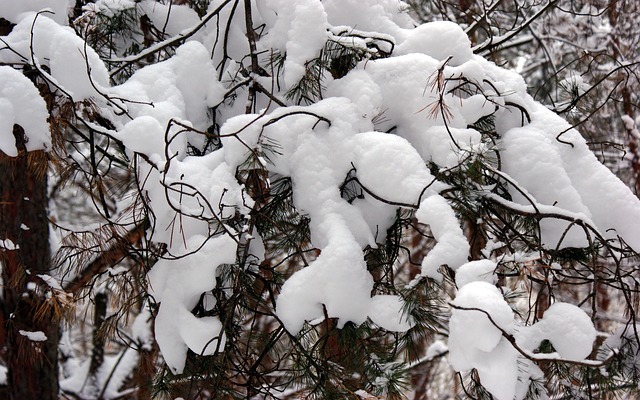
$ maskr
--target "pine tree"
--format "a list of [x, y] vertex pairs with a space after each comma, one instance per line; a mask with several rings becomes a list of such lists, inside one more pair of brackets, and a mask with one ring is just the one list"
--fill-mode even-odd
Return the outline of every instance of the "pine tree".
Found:
[[[25, 15], [30, 6], [0, 5], [1, 26], [0, 68], [18, 70], [35, 84], [46, 104], [52, 143], [27, 152], [34, 133], [13, 125], [17, 155], [7, 154], [13, 142], [0, 132], [2, 151], [0, 233], [3, 274], [4, 361], [8, 369], [7, 393], [21, 397], [134, 398], [425, 398], [444, 393], [473, 398], [603, 397], [612, 393], [631, 396], [637, 391], [637, 240], [633, 226], [600, 203], [592, 191], [602, 189], [614, 208], [640, 216], [638, 201], [597, 163], [572, 125], [584, 127], [588, 138], [600, 111], [622, 107], [631, 139], [633, 128], [632, 62], [615, 66], [631, 50], [615, 14], [629, 5], [610, 4], [607, 13], [590, 10], [579, 27], [590, 30], [605, 14], [616, 33], [604, 76], [594, 65], [602, 56], [586, 55], [574, 62], [575, 53], [563, 47], [548, 51], [550, 36], [580, 32], [551, 32], [567, 15], [559, 2], [511, 4], [472, 2], [411, 2], [418, 18], [460, 23], [415, 26], [405, 2], [373, 1], [368, 9], [353, 1], [296, 1], [180, 1], [77, 1], [67, 20], [65, 6]], [[472, 54], [518, 69], [536, 86], [533, 94], [569, 120], [568, 125], [528, 97], [519, 78]], [[571, 72], [584, 67], [597, 84], [587, 90]], [[597, 174], [598, 184], [580, 181], [582, 170], [571, 169], [570, 160]], [[568, 348], [559, 320], [580, 331]], [[21, 368], [33, 352], [46, 355], [28, 368]], [[48, 341], [36, 342], [27, 332], [43, 332]], [[608, 78], [623, 72], [624, 88]], [[548, 166], [549, 176], [535, 175], [537, 166]], [[66, 319], [72, 297], [76, 319]], [[509, 376], [498, 385], [493, 370]], [[49, 255], [49, 223], [55, 249]], [[591, 148], [614, 138], [598, 138]], [[547, 57], [524, 60], [529, 53]], [[33, 385], [35, 375], [48, 383]]]

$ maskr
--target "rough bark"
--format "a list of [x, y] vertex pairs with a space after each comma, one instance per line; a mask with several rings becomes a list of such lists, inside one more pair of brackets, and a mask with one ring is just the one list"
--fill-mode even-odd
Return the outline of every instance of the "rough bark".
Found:
[[[8, 368], [8, 386], [4, 397], [11, 399], [58, 399], [58, 365], [57, 356], [59, 336], [58, 316], [54, 315], [50, 289], [39, 275], [48, 274], [51, 268], [47, 206], [47, 157], [42, 151], [27, 152], [25, 145], [27, 139], [24, 131], [19, 125], [14, 125], [13, 132], [19, 152], [18, 157], [10, 157], [0, 152], [0, 239], [6, 240], [4, 248], [0, 248], [0, 258], [2, 265], [3, 294], [0, 333], [2, 344], [2, 355]], [[33, 341], [21, 332], [42, 332], [46, 337], [46, 341]]]

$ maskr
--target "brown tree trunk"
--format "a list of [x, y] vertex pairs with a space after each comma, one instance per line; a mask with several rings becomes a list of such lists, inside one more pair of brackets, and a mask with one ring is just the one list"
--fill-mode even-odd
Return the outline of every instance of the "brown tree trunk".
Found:
[[[24, 131], [19, 125], [14, 125], [13, 132], [19, 153], [17, 157], [10, 157], [0, 151], [0, 240], [4, 240], [0, 250], [0, 259], [2, 263], [2, 306], [0, 330], [1, 351], [8, 370], [8, 384], [6, 398], [15, 399], [37, 399], [42, 400], [58, 398], [58, 369], [57, 354], [59, 338], [59, 318], [52, 314], [50, 289], [39, 275], [48, 274], [51, 268], [47, 206], [47, 157], [43, 151], [27, 152], [25, 144], [27, 139]], [[46, 341], [37, 340], [44, 333]]]

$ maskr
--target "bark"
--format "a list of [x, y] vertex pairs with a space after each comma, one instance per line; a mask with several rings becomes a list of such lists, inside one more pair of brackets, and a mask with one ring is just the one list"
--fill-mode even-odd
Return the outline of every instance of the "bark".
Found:
[[95, 296], [94, 318], [92, 338], [92, 353], [89, 371], [93, 393], [97, 398], [102, 388], [99, 385], [98, 372], [104, 361], [104, 353], [106, 341], [103, 325], [105, 318], [106, 320], [108, 296], [105, 290], [97, 292]]
[[[0, 249], [0, 259], [2, 263], [2, 306], [0, 332], [2, 343], [2, 355], [8, 368], [8, 386], [4, 397], [11, 399], [58, 399], [58, 364], [57, 355], [59, 336], [59, 318], [52, 313], [50, 289], [38, 275], [50, 273], [51, 265], [47, 208], [47, 157], [41, 150], [27, 153], [25, 145], [27, 139], [24, 131], [19, 125], [14, 125], [13, 132], [19, 153], [17, 157], [9, 157], [0, 151], [0, 239], [5, 240], [5, 247]], [[33, 341], [19, 331], [43, 332], [47, 339], [43, 341]], [[10, 240], [15, 246], [8, 245], [6, 239]]]

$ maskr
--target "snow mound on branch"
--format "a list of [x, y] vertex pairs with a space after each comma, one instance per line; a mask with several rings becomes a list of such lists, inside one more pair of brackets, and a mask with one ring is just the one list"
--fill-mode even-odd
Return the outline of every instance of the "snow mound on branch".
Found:
[[575, 224], [573, 220], [577, 219], [586, 223], [590, 236], [599, 235], [605, 239], [617, 240], [621, 236], [634, 251], [640, 251], [640, 237], [636, 222], [640, 217], [640, 208], [636, 197], [623, 182], [600, 163], [588, 147], [584, 138], [564, 120], [523, 94], [519, 100], [530, 112], [531, 122], [521, 127], [513, 127], [504, 132], [502, 139], [503, 170], [517, 182], [519, 190], [512, 186], [509, 191], [515, 202], [524, 205], [535, 205], [554, 206], [559, 214], [565, 214], [566, 218], [543, 218], [540, 224], [543, 243], [550, 248], [585, 247], [590, 244], [584, 228]]
[[31, 12], [45, 11], [47, 16], [54, 20], [57, 23], [61, 25], [68, 25], [68, 10], [74, 6], [75, 2], [71, 0], [25, 0], [15, 1], [5, 0], [0, 3], [0, 16], [9, 21], [14, 23], [18, 23], [26, 13]]
[[[200, 19], [197, 13], [193, 9], [186, 5], [178, 5], [170, 3], [167, 5], [159, 3], [155, 1], [147, 0], [138, 3], [138, 6], [149, 18], [153, 24], [159, 31], [164, 33], [169, 36], [175, 36], [190, 28], [195, 26], [200, 23]], [[199, 39], [200, 33], [196, 33], [194, 39]]]
[[13, 125], [17, 124], [23, 128], [27, 139], [26, 146], [27, 151], [40, 150], [48, 150], [51, 146], [51, 139], [48, 121], [49, 114], [45, 102], [32, 82], [21, 73], [8, 66], [0, 66], [0, 150], [9, 156], [13, 157], [17, 156], [18, 151], [13, 133]]
[[400, 55], [414, 53], [420, 53], [428, 55], [438, 60], [446, 60], [451, 57], [449, 64], [453, 66], [458, 66], [470, 60], [474, 57], [471, 47], [471, 43], [466, 34], [461, 27], [452, 22], [446, 21], [437, 21], [421, 25], [409, 31], [406, 38], [397, 48], [397, 54]]
[[190, 312], [204, 293], [215, 288], [218, 265], [235, 262], [236, 244], [231, 237], [225, 235], [208, 239], [194, 235], [189, 241], [194, 250], [199, 247], [198, 251], [184, 258], [173, 260], [159, 260], [149, 273], [150, 293], [160, 305], [155, 321], [156, 340], [161, 349], [164, 358], [174, 374], [180, 374], [183, 369], [188, 348], [196, 354], [207, 355], [214, 354], [217, 349], [224, 344], [222, 325], [217, 317], [206, 317], [198, 318]]
[[441, 281], [442, 277], [438, 270], [441, 265], [446, 265], [455, 270], [467, 261], [470, 246], [460, 227], [460, 223], [456, 217], [454, 211], [444, 198], [438, 195], [434, 195], [422, 201], [416, 215], [419, 222], [429, 225], [432, 233], [438, 243], [435, 246], [422, 261], [422, 275]]
[[[339, 318], [339, 327], [350, 321], [359, 324], [369, 317], [377, 324], [389, 329], [406, 330], [410, 326], [400, 311], [398, 299], [372, 297], [373, 281], [364, 260], [363, 247], [369, 245], [375, 247], [377, 233], [385, 231], [393, 222], [393, 216], [397, 207], [393, 202], [417, 204], [421, 195], [432, 195], [435, 187], [429, 188], [433, 180], [423, 160], [405, 139], [377, 132], [359, 131], [371, 128], [371, 123], [360, 118], [356, 111], [357, 105], [344, 98], [329, 98], [308, 107], [281, 108], [263, 116], [245, 116], [230, 120], [221, 129], [225, 159], [232, 168], [241, 165], [249, 154], [249, 149], [259, 148], [261, 143], [277, 143], [277, 151], [269, 155], [268, 169], [291, 176], [294, 202], [297, 209], [309, 215], [312, 242], [321, 250], [320, 256], [307, 267], [296, 273], [286, 281], [277, 300], [277, 314], [291, 333], [299, 332], [305, 322], [324, 316], [323, 305], [330, 317]], [[364, 189], [363, 198], [352, 204], [341, 196], [341, 186], [349, 174], [353, 174]], [[396, 313], [388, 312], [395, 307]]]
[[[520, 192], [514, 191], [512, 195], [513, 200], [521, 204], [536, 203], [553, 205], [571, 212], [584, 214], [587, 218], [591, 218], [591, 213], [583, 203], [580, 195], [572, 184], [570, 179], [563, 165], [562, 158], [556, 145], [557, 141], [531, 125], [511, 129], [504, 134], [502, 138], [504, 149], [501, 153], [504, 171], [526, 188], [527, 192], [532, 195], [534, 199], [528, 199]], [[559, 242], [562, 247], [584, 247], [588, 245], [584, 231], [578, 226], [574, 225], [567, 230], [567, 222], [557, 219], [543, 219], [540, 224], [541, 233], [544, 245], [554, 249]]]
[[489, 283], [480, 281], [469, 283], [460, 288], [455, 299], [452, 303], [454, 307], [449, 324], [449, 360], [453, 368], [457, 371], [465, 371], [475, 368], [478, 372], [482, 385], [496, 398], [502, 400], [512, 400], [515, 396], [518, 379], [517, 352], [503, 336], [503, 332], [510, 335], [513, 331], [515, 324], [513, 312], [498, 289]]
[[[434, 181], [423, 160], [407, 140], [397, 136], [376, 132], [360, 133], [354, 137], [354, 153], [353, 162], [360, 183], [378, 196], [390, 202], [396, 202], [400, 203], [409, 199], [418, 200], [424, 189]], [[393, 162], [381, 162], [381, 160], [393, 160]]]
[[103, 98], [103, 94], [109, 86], [109, 73], [98, 55], [91, 47], [85, 46], [85, 42], [70, 28], [61, 26], [45, 14], [38, 14], [31, 12], [22, 15], [20, 20], [9, 35], [3, 39], [7, 46], [15, 51], [0, 51], [0, 62], [15, 63], [21, 63], [27, 60], [42, 66], [48, 66], [50, 71], [50, 80], [72, 97], [74, 101], [79, 101], [93, 97], [97, 99]]
[[[301, 126], [295, 120], [302, 118], [314, 120], [311, 116], [289, 116], [276, 132], [265, 129], [264, 134], [270, 138], [279, 137], [282, 141], [281, 154], [277, 161], [291, 164], [287, 167], [275, 165], [277, 169], [291, 171], [296, 207], [309, 213], [312, 240], [322, 251], [319, 257], [307, 267], [295, 274], [286, 281], [277, 300], [277, 313], [289, 331], [298, 332], [306, 321], [322, 317], [324, 304], [329, 316], [339, 318], [339, 327], [349, 321], [360, 324], [369, 316], [377, 324], [391, 330], [406, 330], [410, 326], [401, 312], [399, 298], [371, 296], [373, 280], [367, 269], [362, 250], [366, 244], [375, 246], [373, 224], [366, 221], [361, 209], [341, 198], [340, 187], [348, 173], [353, 168], [362, 185], [398, 201], [414, 203], [432, 179], [422, 160], [405, 140], [386, 134], [371, 132], [353, 133], [353, 106], [343, 99], [330, 99], [319, 103], [313, 109], [321, 115], [331, 114], [332, 125], [328, 128], [308, 129], [298, 137], [294, 147], [286, 143], [286, 139], [294, 136], [285, 128]], [[393, 220], [384, 216], [389, 214], [382, 209], [395, 210], [394, 206], [380, 202], [379, 208], [368, 208], [375, 215], [384, 215], [376, 221], [386, 220], [390, 224]], [[393, 164], [381, 162], [386, 159], [400, 161]], [[389, 226], [375, 226], [378, 231], [386, 230]], [[289, 155], [282, 149], [290, 149], [294, 152]], [[390, 306], [396, 309], [395, 313], [389, 312]], [[405, 181], [399, 177], [410, 177]]]
[[176, 118], [185, 121], [197, 129], [205, 130], [209, 125], [208, 107], [213, 107], [222, 100], [225, 90], [219, 81], [215, 78], [216, 72], [207, 50], [200, 42], [190, 41], [179, 47], [173, 57], [165, 61], [148, 66], [137, 71], [131, 78], [121, 85], [110, 89], [110, 93], [134, 102], [127, 102], [123, 104], [133, 118], [140, 116], [150, 116], [158, 120], [159, 124], [165, 127], [170, 120]]
[[[285, 55], [284, 68], [284, 85], [289, 89], [295, 86], [306, 73], [306, 63], [318, 56], [327, 40], [326, 30], [328, 26], [326, 13], [320, 0], [264, 0], [265, 4], [260, 7], [266, 17], [267, 21], [273, 21], [268, 34], [264, 40], [264, 44], [280, 51]], [[272, 18], [274, 13], [276, 17]]]
[[516, 335], [517, 343], [529, 351], [535, 350], [544, 339], [549, 340], [561, 358], [576, 361], [581, 361], [587, 358], [592, 352], [597, 333], [589, 316], [577, 306], [567, 303], [558, 302], [551, 305], [545, 312], [542, 319], [533, 325], [521, 328]]
[[[531, 99], [522, 78], [472, 54], [470, 44], [461, 29], [447, 22], [425, 24], [412, 30], [412, 20], [400, 11], [406, 4], [396, 0], [295, 0], [258, 1], [254, 25], [266, 24], [257, 48], [266, 55], [272, 49], [286, 55], [283, 71], [274, 70], [274, 83], [284, 82], [284, 92], [295, 86], [306, 73], [307, 64], [320, 54], [332, 26], [349, 25], [362, 32], [375, 32], [397, 45], [395, 52], [385, 59], [365, 59], [342, 79], [328, 81], [324, 99], [309, 106], [278, 107], [258, 94], [258, 114], [243, 115], [247, 105], [224, 95], [227, 88], [253, 76], [247, 76], [247, 44], [240, 6], [229, 29], [228, 53], [210, 55], [210, 47], [220, 39], [215, 23], [202, 31], [206, 46], [194, 41], [183, 44], [169, 60], [142, 68], [124, 84], [110, 89], [107, 70], [95, 54], [81, 40], [43, 15], [35, 22], [34, 61], [49, 64], [52, 80], [78, 100], [107, 94], [134, 101], [110, 100], [118, 106], [115, 131], [107, 133], [123, 142], [129, 153], [140, 153], [137, 172], [155, 221], [151, 241], [167, 244], [167, 259], [160, 260], [149, 273], [152, 294], [160, 305], [155, 324], [157, 342], [174, 374], [183, 371], [187, 351], [211, 355], [224, 341], [221, 323], [216, 317], [197, 318], [190, 312], [202, 296], [215, 288], [219, 265], [236, 262], [237, 234], [223, 222], [236, 214], [248, 216], [253, 203], [236, 177], [248, 161], [258, 162], [274, 176], [291, 178], [295, 210], [309, 217], [312, 245], [320, 251], [319, 256], [284, 282], [276, 302], [276, 313], [290, 333], [299, 333], [305, 323], [327, 317], [338, 319], [338, 324], [372, 322], [388, 330], [405, 331], [413, 326], [400, 297], [375, 293], [373, 279], [364, 260], [364, 247], [376, 247], [394, 221], [398, 206], [416, 210], [418, 221], [429, 225], [437, 243], [422, 262], [422, 275], [441, 280], [438, 268], [444, 264], [457, 271], [458, 294], [452, 312], [449, 343], [451, 364], [459, 371], [477, 368], [483, 385], [498, 399], [512, 399], [518, 390], [518, 356], [499, 328], [509, 335], [514, 332], [513, 312], [493, 284], [492, 261], [468, 263], [469, 245], [455, 211], [441, 193], [449, 187], [434, 178], [427, 166], [443, 174], [460, 166], [468, 155], [505, 150], [500, 180], [509, 178], [509, 199], [499, 198], [517, 211], [550, 210], [568, 217], [541, 220], [542, 239], [547, 247], [586, 246], [586, 235], [574, 222], [579, 219], [607, 239], [622, 235], [634, 249], [640, 250], [637, 222], [640, 218], [640, 206], [629, 190], [596, 160], [583, 139], [561, 119]], [[591, 338], [590, 327], [580, 313], [553, 306], [526, 338], [549, 338], [563, 357], [583, 358]], [[30, 60], [30, 31], [35, 15], [23, 17], [6, 40], [23, 58], [6, 51], [0, 53], [2, 63]], [[203, 148], [205, 135], [187, 129], [207, 130], [214, 122], [220, 125], [222, 148], [201, 157], [188, 155], [187, 143]], [[548, 322], [566, 317], [582, 333], [577, 351], [568, 350], [565, 338]], [[492, 115], [496, 132], [490, 141], [473, 124]], [[186, 17], [166, 25], [174, 33], [196, 21], [192, 12]], [[165, 7], [149, 10], [158, 25], [167, 16]], [[14, 115], [7, 100], [0, 100], [1, 115]], [[468, 95], [458, 87], [462, 82], [478, 89], [478, 94]], [[490, 201], [495, 194], [480, 188], [474, 195]], [[238, 77], [239, 81], [219, 83], [216, 76]], [[531, 377], [539, 373], [534, 364], [527, 364]], [[232, 12], [225, 9], [218, 17], [223, 20]], [[279, 87], [273, 97], [284, 98]], [[217, 107], [215, 121], [209, 107]]]
[[[148, 156], [139, 162], [139, 175], [144, 177], [141, 187], [148, 195], [157, 228], [154, 232], [153, 240], [167, 244], [171, 254], [176, 255], [191, 251], [185, 244], [192, 235], [209, 235], [208, 222], [202, 219], [232, 214], [236, 204], [249, 203], [240, 196], [240, 186], [227, 165], [223, 163], [222, 153], [212, 153], [203, 157], [187, 157], [187, 142], [197, 146], [205, 141], [204, 135], [188, 131], [189, 126], [205, 131], [209, 124], [209, 107], [221, 102], [225, 90], [215, 77], [216, 73], [208, 53], [201, 43], [193, 41], [180, 46], [173, 57], [166, 61], [148, 66], [138, 71], [123, 84], [109, 89], [110, 94], [133, 101], [122, 103], [121, 107], [127, 110], [133, 120], [127, 121], [112, 135], [123, 142], [129, 151]], [[182, 213], [182, 217], [178, 222], [175, 215], [178, 211]]]
[[350, 26], [362, 31], [376, 32], [393, 35], [402, 35], [404, 28], [408, 29], [413, 27], [415, 23], [405, 11], [410, 7], [405, 2], [398, 0], [324, 0], [323, 5], [328, 17], [329, 23], [335, 26]]
[[488, 260], [478, 260], [465, 263], [456, 270], [455, 281], [458, 288], [461, 288], [470, 283], [478, 281], [484, 281], [495, 285], [497, 278], [494, 273], [497, 265], [494, 261]]

